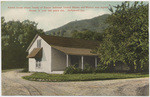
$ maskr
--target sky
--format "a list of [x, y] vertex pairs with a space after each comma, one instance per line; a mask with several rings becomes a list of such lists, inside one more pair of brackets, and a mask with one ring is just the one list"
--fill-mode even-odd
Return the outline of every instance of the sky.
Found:
[[[38, 25], [37, 27], [46, 31], [57, 28], [66, 24], [72, 21], [80, 20], [85, 19], [91, 19], [91, 18], [105, 14], [111, 14], [109, 10], [108, 9], [109, 5], [113, 6], [123, 3], [120, 1], [112, 1], [114, 2], [108, 1], [86, 1], [47, 1], [3, 1], [1, 4], [1, 16], [4, 16], [5, 20], [5, 21], [16, 20], [14, 21], [19, 20], [19, 21], [28, 20], [34, 21], [39, 24]], [[68, 11], [68, 9], [63, 7], [95, 7], [94, 8], [79, 8], [83, 11], [77, 11], [71, 12], [73, 11]], [[43, 10], [51, 10], [52, 9], [53, 10], [66, 10], [63, 12], [41, 12]], [[31, 9], [25, 9], [24, 7], [31, 7]], [[78, 8], [74, 8], [70, 8], [73, 10], [78, 10]], [[52, 8], [54, 7], [62, 7], [61, 9], [59, 8]], [[50, 8], [49, 9], [45, 9], [44, 7], [48, 7]], [[38, 11], [37, 12], [33, 12], [34, 9]], [[16, 8], [17, 7], [22, 7], [24, 8]], [[95, 8], [96, 7], [98, 7], [100, 8]], [[33, 11], [30, 11], [28, 10], [32, 10]], [[40, 12], [39, 12], [38, 10], [40, 10]], [[14, 6], [15, 8], [13, 8]]]

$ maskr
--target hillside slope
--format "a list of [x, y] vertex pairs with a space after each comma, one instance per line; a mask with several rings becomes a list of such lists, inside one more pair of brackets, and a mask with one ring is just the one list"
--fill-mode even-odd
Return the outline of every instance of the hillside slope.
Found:
[[88, 30], [96, 32], [102, 33], [104, 29], [109, 25], [105, 23], [106, 18], [110, 15], [109, 14], [105, 14], [97, 17], [91, 18], [93, 19], [88, 19], [77, 21], [73, 21], [66, 24], [56, 29], [53, 29], [45, 32], [46, 35], [54, 35], [58, 36], [71, 37], [73, 32], [76, 30], [79, 31]]

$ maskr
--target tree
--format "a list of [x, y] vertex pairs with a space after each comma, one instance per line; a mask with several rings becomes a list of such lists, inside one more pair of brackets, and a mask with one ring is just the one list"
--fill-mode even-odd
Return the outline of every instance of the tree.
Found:
[[36, 23], [32, 21], [26, 20], [22, 22], [18, 21], [11, 21], [5, 22], [5, 21], [4, 17], [1, 17], [2, 23], [1, 21], [2, 29], [2, 67], [3, 69], [10, 68], [16, 68], [23, 67], [27, 66], [27, 60], [26, 58], [27, 54], [26, 50], [29, 45], [33, 39], [36, 34], [43, 33], [43, 30], [39, 29], [37, 29], [37, 23]]
[[82, 39], [89, 40], [93, 40], [102, 41], [102, 34], [100, 33], [95, 32], [87, 30], [81, 31], [79, 31], [75, 30], [72, 35], [73, 38]]
[[[138, 72], [148, 70], [148, 46], [149, 48], [148, 39], [148, 7], [149, 5], [142, 2], [135, 2], [131, 5], [130, 6], [130, 2], [123, 2], [122, 5], [118, 5], [113, 7], [110, 7], [110, 10], [112, 13], [108, 18], [106, 21], [109, 25], [107, 29], [105, 31], [104, 38], [103, 42], [98, 49], [99, 57], [102, 59], [100, 60], [106, 64], [113, 62], [112, 64], [114, 64], [119, 61], [120, 61], [128, 65], [129, 66], [131, 71], [135, 71]], [[117, 8], [116, 9], [114, 12], [113, 8]]]

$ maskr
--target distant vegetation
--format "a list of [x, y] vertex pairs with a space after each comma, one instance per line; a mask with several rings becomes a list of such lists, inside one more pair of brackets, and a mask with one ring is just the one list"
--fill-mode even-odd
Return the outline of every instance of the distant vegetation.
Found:
[[85, 31], [75, 31], [72, 33], [72, 37], [75, 38], [80, 39], [91, 40], [102, 41], [103, 37], [103, 33], [100, 33], [87, 30], [83, 30]]
[[19, 68], [23, 67], [27, 67], [28, 66], [28, 62], [26, 57], [28, 53], [26, 51], [27, 48], [35, 36], [35, 35], [39, 33], [43, 33], [43, 30], [39, 29], [37, 29], [37, 23], [28, 20], [22, 21], [24, 22], [17, 21], [13, 21], [5, 22], [5, 18], [3, 17], [1, 17], [1, 29], [2, 35], [1, 33], [2, 45], [2, 69]]

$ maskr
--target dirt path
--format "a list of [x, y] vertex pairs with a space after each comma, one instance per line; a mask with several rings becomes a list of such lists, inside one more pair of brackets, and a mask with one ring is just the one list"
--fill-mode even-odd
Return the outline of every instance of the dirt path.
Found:
[[149, 78], [140, 78], [128, 79], [114, 80], [96, 81], [91, 81], [73, 82], [42, 82], [28, 81], [21, 78], [21, 76], [29, 75], [32, 73], [22, 73], [18, 72], [21, 70], [15, 70], [11, 71], [2, 73], [2, 95], [35, 95], [54, 96], [60, 95], [63, 96], [68, 95], [72, 95], [81, 96], [79, 95], [86, 96], [84, 95], [91, 96], [148, 96], [149, 94]]

